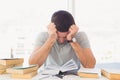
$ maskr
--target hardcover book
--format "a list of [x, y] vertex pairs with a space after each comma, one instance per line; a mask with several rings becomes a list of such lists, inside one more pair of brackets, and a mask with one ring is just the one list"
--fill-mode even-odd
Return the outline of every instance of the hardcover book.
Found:
[[3, 65], [10, 65], [17, 64], [21, 64], [25, 61], [24, 60], [23, 58], [8, 58], [4, 59], [0, 59], [0, 64]]
[[7, 69], [7, 73], [18, 74], [24, 74], [32, 72], [38, 70], [38, 65], [30, 65], [26, 66], [21, 66], [10, 68]]
[[101, 76], [101, 70], [97, 68], [81, 68], [78, 72], [78, 76], [85, 78], [100, 78]]
[[26, 79], [31, 78], [37, 74], [37, 71], [35, 71], [25, 74], [11, 74], [11, 77], [14, 78], [22, 78]]
[[106, 77], [110, 80], [120, 80], [120, 69], [113, 69], [103, 68], [101, 72], [102, 72], [102, 75]]

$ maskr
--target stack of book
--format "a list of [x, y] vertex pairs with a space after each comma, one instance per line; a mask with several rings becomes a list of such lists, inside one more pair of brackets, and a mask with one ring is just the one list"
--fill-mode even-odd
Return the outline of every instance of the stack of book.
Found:
[[23, 58], [9, 58], [5, 59], [0, 59], [0, 74], [6, 73], [6, 69], [16, 66], [19, 66], [23, 64], [24, 60]]
[[78, 77], [79, 76], [82, 78], [100, 78], [101, 76], [101, 69], [97, 68], [82, 68], [78, 71], [77, 75], [78, 73]]
[[12, 78], [22, 78], [27, 79], [31, 78], [37, 74], [38, 66], [39, 65], [29, 65], [25, 66], [20, 66], [7, 69], [7, 73], [10, 73]]

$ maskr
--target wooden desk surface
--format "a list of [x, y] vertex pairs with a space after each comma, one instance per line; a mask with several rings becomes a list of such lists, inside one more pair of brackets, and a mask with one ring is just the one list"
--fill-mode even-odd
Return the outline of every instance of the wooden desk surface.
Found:
[[53, 78], [51, 75], [51, 77], [40, 79], [41, 78], [41, 74], [38, 74], [31, 79], [18, 79], [12, 78], [11, 79], [10, 74], [2, 74], [4, 75], [0, 75], [0, 80], [109, 80], [103, 76], [100, 77], [102, 78], [80, 78], [79, 76], [71, 75], [64, 76], [64, 78], [62, 79], [59, 78], [54, 76]]
[[[80, 78], [79, 76], [71, 75], [64, 76], [64, 78], [62, 79], [59, 78], [54, 76], [53, 78], [52, 76], [47, 78], [41, 79], [39, 79], [43, 76], [39, 73], [31, 79], [14, 79], [10, 77], [10, 74], [6, 74], [0, 75], [0, 80], [110, 80], [106, 78], [107, 77], [102, 76], [99, 78]], [[109, 68], [113, 67], [111, 68], [120, 68], [120, 63], [107, 63], [103, 64], [97, 64], [96, 67], [101, 68], [105, 67]]]

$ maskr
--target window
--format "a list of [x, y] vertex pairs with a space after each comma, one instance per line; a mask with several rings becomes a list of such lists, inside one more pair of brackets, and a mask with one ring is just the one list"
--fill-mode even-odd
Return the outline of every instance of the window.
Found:
[[91, 44], [91, 47], [96, 58], [98, 63], [105, 62], [119, 62], [120, 60], [119, 56], [120, 52], [119, 48], [120, 44], [120, 35], [119, 37], [120, 31], [120, 15], [119, 17], [120, 11], [120, 6], [118, 0], [41, 0], [34, 0], [36, 1], [30, 0], [1, 0], [0, 3], [0, 52], [0, 58], [9, 57], [11, 57], [11, 52], [15, 53], [13, 57], [24, 57], [29, 56], [33, 48], [34, 41], [36, 38], [37, 34], [41, 31], [45, 31], [48, 24], [49, 24], [51, 16], [55, 11], [60, 10], [67, 10], [72, 13], [75, 18], [76, 23], [80, 28], [81, 31], [85, 31], [87, 34]]
[[119, 59], [120, 52], [119, 48], [120, 44], [120, 35], [119, 37], [120, 31], [120, 13], [120, 8], [119, 1], [117, 0], [76, 0], [75, 3], [75, 17], [78, 25], [80, 26], [80, 30], [82, 30], [86, 32], [90, 40], [92, 49], [95, 56], [97, 60], [97, 63], [110, 62], [120, 62], [120, 57]]
[[[0, 54], [1, 55], [0, 58], [12, 57], [11, 56], [11, 52], [13, 53], [13, 57], [28, 57], [31, 52], [33, 48], [34, 41], [37, 35], [40, 31], [45, 31], [47, 26], [50, 22], [50, 19], [53, 13], [58, 10], [66, 10], [70, 11], [71, 10], [70, 8], [71, 4], [71, 0], [36, 0], [35, 1], [31, 0], [2, 0], [4, 1], [0, 1], [0, 36]], [[11, 49], [12, 47], [12, 51]]]

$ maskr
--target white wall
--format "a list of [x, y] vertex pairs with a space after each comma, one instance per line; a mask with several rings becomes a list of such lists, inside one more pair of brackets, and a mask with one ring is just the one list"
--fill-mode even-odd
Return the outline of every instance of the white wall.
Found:
[[[61, 9], [68, 10], [73, 13], [75, 17], [76, 23], [80, 28], [80, 30], [85, 31], [87, 34], [90, 40], [91, 46], [94, 54], [97, 60], [97, 62], [111, 62], [113, 61], [120, 62], [119, 56], [120, 52], [119, 48], [120, 44], [120, 35], [119, 37], [120, 31], [120, 9], [119, 0], [33, 0], [0, 0], [0, 58], [3, 57], [10, 57], [10, 49], [11, 47], [15, 48], [16, 46], [23, 47], [23, 43], [25, 49], [31, 49], [35, 38], [39, 31], [46, 30], [47, 25], [50, 21], [51, 15], [57, 10]], [[24, 53], [26, 54], [25, 55], [30, 53], [29, 51]], [[75, 4], [71, 3], [75, 2]], [[15, 45], [18, 44], [20, 45]], [[20, 56], [22, 55], [17, 55]]]
[[[47, 26], [50, 22], [50, 19], [53, 13], [58, 10], [67, 10], [68, 8], [68, 0], [0, 0], [0, 58], [3, 58], [10, 57], [11, 48], [15, 49], [12, 51], [16, 51], [14, 50], [19, 47], [19, 48], [20, 49], [15, 52], [14, 57], [27, 57], [26, 53], [27, 54], [30, 54], [30, 50], [33, 47], [33, 43], [35, 39], [37, 34], [41, 31], [45, 31]], [[29, 50], [29, 51], [24, 51], [25, 50]], [[23, 51], [19, 51], [22, 50], [24, 50]], [[15, 54], [18, 53], [17, 55]]]
[[119, 59], [120, 52], [119, 48], [120, 44], [120, 35], [119, 37], [120, 31], [120, 4], [119, 6], [120, 1], [118, 0], [76, 0], [75, 13], [76, 13], [75, 17], [78, 25], [79, 25], [80, 29], [86, 32], [90, 40], [94, 55], [96, 56], [97, 62], [120, 62], [120, 57]]

